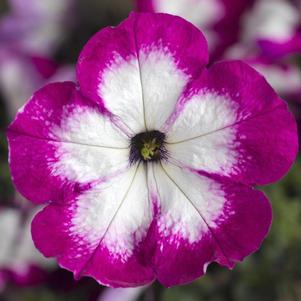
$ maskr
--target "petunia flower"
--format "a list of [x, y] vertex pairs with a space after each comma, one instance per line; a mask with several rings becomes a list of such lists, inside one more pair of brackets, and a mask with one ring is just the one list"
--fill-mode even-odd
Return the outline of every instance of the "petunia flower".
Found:
[[251, 6], [255, 0], [242, 0], [238, 1], [234, 0], [136, 0], [138, 11], [145, 12], [155, 12], [173, 14], [181, 17], [192, 23], [200, 29], [204, 33], [209, 45], [209, 49], [211, 54], [211, 60], [219, 58], [227, 48], [238, 40], [241, 18], [246, 10], [251, 7]]
[[32, 233], [36, 247], [47, 257], [56, 257], [60, 266], [74, 272], [75, 277], [91, 276], [100, 283], [114, 287], [124, 287], [144, 285], [157, 279], [166, 286], [187, 283], [203, 275], [211, 261], [230, 268], [259, 248], [271, 225], [271, 207], [265, 195], [254, 187], [275, 182], [285, 174], [294, 161], [298, 147], [296, 124], [286, 105], [277, 95], [261, 75], [244, 63], [237, 61], [218, 63], [207, 70], [208, 52], [206, 40], [200, 31], [182, 18], [164, 14], [134, 13], [117, 27], [109, 27], [100, 31], [87, 43], [79, 57], [77, 68], [77, 84], [69, 82], [51, 84], [36, 92], [18, 114], [8, 130], [10, 168], [15, 185], [24, 196], [35, 203], [49, 203], [33, 220]]

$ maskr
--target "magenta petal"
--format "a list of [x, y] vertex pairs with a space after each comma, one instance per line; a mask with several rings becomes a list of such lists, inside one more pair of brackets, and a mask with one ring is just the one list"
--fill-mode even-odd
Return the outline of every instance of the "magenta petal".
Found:
[[[259, 248], [269, 229], [272, 217], [271, 206], [263, 193], [243, 185], [223, 180], [211, 179], [201, 176], [191, 174], [179, 169], [178, 173], [184, 173], [180, 178], [171, 168], [165, 168], [173, 180], [164, 179], [163, 174], [155, 173], [158, 185], [158, 203], [160, 216], [150, 238], [157, 245], [153, 262], [159, 281], [167, 287], [187, 283], [205, 274], [208, 265], [213, 261], [229, 268], [233, 268], [236, 262], [241, 261]], [[166, 211], [166, 204], [180, 201], [179, 209], [181, 214], [180, 221], [172, 223], [171, 216], [175, 212]], [[191, 185], [208, 183], [206, 196], [195, 194], [196, 190], [189, 190], [188, 181]], [[184, 219], [189, 209], [189, 203], [197, 215], [190, 214], [190, 218]], [[221, 196], [224, 198], [222, 207], [218, 208], [215, 200]], [[173, 190], [169, 187], [175, 183], [178, 187], [174, 186]], [[165, 195], [164, 191], [175, 191]], [[198, 217], [199, 224], [195, 223]], [[187, 178], [185, 182], [185, 174]]]
[[[98, 91], [99, 85], [103, 80], [103, 76], [104, 70], [108, 69], [115, 61], [122, 60], [128, 60], [130, 57], [139, 58], [139, 52], [142, 50], [149, 52], [154, 49], [159, 48], [171, 52], [174, 56], [179, 68], [185, 70], [189, 76], [194, 76], [200, 73], [208, 61], [208, 54], [207, 43], [201, 32], [196, 28], [187, 22], [180, 18], [164, 14], [132, 13], [126, 20], [117, 27], [109, 27], [102, 30], [95, 35], [86, 45], [80, 55], [77, 67], [77, 73], [79, 82], [83, 93], [92, 99], [97, 101], [106, 102], [106, 99], [101, 99]], [[137, 63], [136, 73], [140, 71]]]
[[140, 164], [106, 181], [94, 185], [71, 200], [62, 204], [51, 204], [38, 214], [32, 224], [33, 239], [37, 247], [45, 256], [56, 257], [61, 266], [73, 272], [77, 279], [83, 276], [90, 276], [103, 284], [115, 287], [124, 287], [144, 285], [154, 280], [153, 270], [148, 260], [144, 255], [144, 243], [151, 223], [153, 219], [147, 189], [144, 166]]
[[235, 214], [224, 223], [222, 216], [220, 226], [211, 233], [209, 232], [198, 242], [191, 245], [184, 241], [180, 241], [180, 246], [169, 243], [168, 239], [158, 239], [164, 246], [163, 252], [157, 249], [155, 264], [159, 281], [167, 287], [190, 282], [198, 278], [206, 273], [207, 266], [212, 262], [216, 262], [229, 268], [233, 268], [235, 263], [242, 260], [249, 255], [258, 249], [268, 232], [271, 221], [271, 208], [263, 193], [248, 188], [242, 189], [237, 188], [235, 197], [228, 201], [225, 207], [225, 216], [227, 216], [227, 211], [235, 210]]
[[[207, 73], [195, 81], [179, 102], [176, 117], [176, 121], [171, 129], [170, 137], [177, 137], [181, 123], [177, 125], [181, 120], [185, 121], [192, 109], [194, 113], [199, 112], [193, 119], [199, 120], [194, 128], [189, 127], [180, 133], [186, 133], [184, 137], [174, 138], [171, 155], [185, 166], [198, 170], [230, 177], [235, 181], [253, 185], [254, 184], [263, 185], [277, 181], [284, 176], [295, 160], [298, 150], [298, 140], [296, 123], [286, 104], [277, 95], [260, 74], [243, 62], [234, 61], [232, 62], [221, 62], [211, 67]], [[212, 161], [204, 160], [205, 155]], [[218, 114], [219, 118], [215, 119], [214, 114]]]
[[[152, 48], [159, 45], [168, 48], [170, 52], [174, 54], [176, 60], [179, 68], [185, 70], [189, 75], [193, 77], [201, 73], [203, 68], [208, 62], [208, 47], [204, 36], [201, 31], [186, 21], [179, 17], [171, 16], [167, 14], [143, 14], [137, 14], [136, 23], [136, 43], [138, 49], [148, 48]], [[152, 27], [148, 25], [152, 23]]]
[[[81, 185], [101, 178], [100, 170], [102, 174], [110, 175], [109, 163], [113, 169], [121, 166], [124, 157], [124, 165], [127, 165], [127, 150], [103, 149], [101, 146], [104, 141], [112, 138], [112, 143], [119, 144], [122, 139], [122, 135], [112, 136], [113, 132], [102, 132], [105, 125], [107, 130], [111, 127], [111, 122], [104, 117], [96, 105], [83, 98], [76, 88], [75, 84], [68, 82], [48, 85], [37, 92], [19, 112], [16, 118], [9, 128], [7, 133], [9, 144], [9, 160], [13, 180], [17, 188], [25, 197], [34, 202], [39, 203], [45, 202], [50, 200], [55, 201], [67, 200], [77, 194]], [[101, 163], [106, 157], [105, 166], [101, 167]], [[115, 160], [121, 153], [122, 159]]]
[[7, 135], [9, 143], [9, 158], [11, 171], [14, 182], [18, 190], [27, 198], [37, 203], [41, 203], [51, 199], [53, 200], [62, 198], [62, 194], [67, 194], [67, 190], [61, 190], [63, 183], [58, 177], [52, 177], [48, 168], [45, 158], [47, 156], [54, 159], [55, 146], [48, 142], [53, 139], [49, 136], [49, 127], [45, 121], [48, 111], [51, 115], [50, 120], [59, 125], [61, 114], [57, 114], [62, 110], [62, 105], [69, 102], [75, 90], [75, 86], [72, 82], [63, 84], [52, 84], [38, 91], [18, 114], [14, 122], [10, 125]]
[[142, 132], [149, 128], [158, 128], [165, 122], [188, 82], [194, 77], [203, 72], [208, 60], [208, 52], [206, 40], [200, 31], [191, 24], [180, 18], [164, 14], [134, 13], [116, 28], [106, 28], [97, 33], [86, 45], [80, 55], [77, 67], [77, 75], [82, 93], [87, 97], [105, 107], [130, 137], [136, 133]]
[[238, 144], [237, 151], [243, 156], [237, 167], [237, 179], [247, 183], [263, 185], [279, 180], [289, 169], [295, 160], [298, 150], [298, 140], [296, 123], [292, 115], [288, 110], [287, 104], [282, 101], [272, 89], [263, 77], [248, 65], [241, 62], [226, 62], [214, 65], [209, 72], [207, 87], [219, 93], [229, 95], [234, 102], [238, 104], [237, 119], [237, 141]]
[[33, 239], [37, 248], [47, 257], [56, 257], [60, 266], [73, 272], [75, 278], [79, 278], [83, 276], [91, 276], [102, 284], [113, 287], [129, 287], [140, 286], [149, 283], [154, 280], [153, 270], [148, 264], [147, 260], [143, 258], [143, 255], [138, 247], [135, 251], [132, 256], [125, 260], [114, 258], [106, 246], [102, 245], [95, 247], [90, 245], [81, 237], [71, 233], [72, 229], [72, 221], [73, 207], [54, 205], [49, 205], [35, 217], [32, 226], [32, 231]]
[[136, 0], [136, 7], [139, 12], [147, 12], [166, 13], [182, 17], [196, 25], [200, 30], [204, 32], [208, 42], [211, 55], [210, 57], [211, 61], [214, 61], [222, 55], [227, 48], [237, 41], [239, 37], [240, 23], [245, 11], [254, 3], [254, 0], [217, 0], [193, 1], [173, 0], [167, 5], [169, 1], [163, 0]]
[[296, 125], [295, 121], [290, 113], [288, 113], [286, 104], [283, 104], [268, 113], [250, 120], [248, 120], [238, 125], [238, 130], [244, 138], [236, 138], [242, 145], [237, 149], [240, 153], [245, 155], [250, 159], [243, 160], [240, 167], [243, 172], [237, 177], [244, 182], [255, 184], [264, 185], [275, 182], [283, 177], [288, 171], [292, 165], [296, 157], [298, 150], [298, 139]]

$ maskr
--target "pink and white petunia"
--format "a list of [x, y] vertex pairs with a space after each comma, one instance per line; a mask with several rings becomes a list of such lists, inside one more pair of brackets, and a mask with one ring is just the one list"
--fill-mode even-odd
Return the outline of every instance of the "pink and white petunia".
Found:
[[116, 28], [111, 27], [101, 30], [84, 47], [77, 64], [77, 84], [69, 82], [51, 84], [36, 92], [18, 114], [8, 130], [11, 172], [15, 185], [22, 194], [33, 202], [49, 204], [35, 218], [32, 225], [32, 234], [36, 246], [46, 257], [56, 257], [61, 267], [73, 271], [75, 277], [90, 276], [103, 284], [114, 287], [141, 286], [157, 279], [166, 287], [189, 282], [203, 275], [211, 261], [230, 268], [258, 249], [268, 232], [271, 222], [271, 207], [265, 195], [253, 187], [275, 182], [286, 173], [294, 161], [298, 148], [296, 124], [286, 105], [276, 94], [261, 75], [244, 63], [237, 61], [219, 63], [207, 70], [208, 52], [206, 40], [200, 31], [182, 18], [164, 14], [134, 13]]
[[240, 27], [240, 21], [243, 14], [250, 7], [255, 0], [242, 0], [238, 1], [234, 0], [136, 0], [137, 10], [141, 12], [153, 12], [166, 13], [179, 16], [194, 24], [196, 26], [204, 33], [209, 45], [209, 49], [211, 54], [211, 60], [218, 58], [222, 55], [225, 49], [237, 41]]

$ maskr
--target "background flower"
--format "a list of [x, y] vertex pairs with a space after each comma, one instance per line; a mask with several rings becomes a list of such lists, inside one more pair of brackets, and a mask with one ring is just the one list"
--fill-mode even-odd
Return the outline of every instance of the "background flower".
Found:
[[9, 113], [13, 116], [35, 90], [44, 84], [53, 80], [71, 80], [75, 77], [73, 68], [69, 66], [60, 67], [51, 57], [63, 41], [71, 22], [72, 18], [68, 17], [74, 13], [74, 0], [58, 1], [37, 1], [35, 0], [27, 1], [25, 6], [24, 1], [14, 0], [9, 1], [10, 10], [0, 21], [0, 39], [1, 43], [0, 56], [0, 86], [2, 93], [7, 101]]
[[9, 3], [10, 7], [10, 11], [7, 15], [3, 17], [0, 23], [0, 39], [1, 43], [8, 43], [12, 48], [21, 49], [25, 52], [33, 54], [47, 56], [53, 54], [64, 40], [64, 38], [67, 33], [73, 19], [75, 11], [74, 8], [75, 0], [67, 0], [63, 1], [55, 0], [52, 1], [48, 0], [43, 1], [31, 0], [25, 2], [20, 0], [10, 0]]
[[45, 259], [34, 247], [30, 233], [32, 219], [38, 209], [28, 210], [22, 210], [19, 208], [8, 208], [2, 207], [0, 210], [0, 230], [2, 234], [2, 238], [0, 244], [1, 253], [0, 254], [0, 267], [2, 282], [2, 288], [7, 283], [12, 281], [20, 286], [37, 284], [45, 280], [46, 274], [46, 270], [51, 270], [56, 266], [53, 261]]

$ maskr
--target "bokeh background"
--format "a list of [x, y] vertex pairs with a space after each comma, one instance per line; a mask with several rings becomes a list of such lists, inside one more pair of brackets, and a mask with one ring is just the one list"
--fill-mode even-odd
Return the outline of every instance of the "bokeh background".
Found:
[[[209, 266], [207, 275], [191, 284], [167, 289], [155, 283], [147, 287], [125, 290], [107, 289], [99, 285], [92, 279], [86, 278], [75, 282], [70, 272], [58, 268], [54, 261], [43, 258], [33, 247], [30, 235], [30, 222], [34, 213], [40, 208], [35, 208], [16, 192], [10, 178], [5, 130], [17, 111], [34, 91], [48, 82], [75, 79], [74, 66], [81, 49], [91, 36], [105, 26], [116, 25], [126, 17], [130, 11], [137, 8], [135, 0], [0, 0], [0, 301], [59, 301], [63, 300], [82, 301], [161, 301], [255, 301], [301, 301], [301, 162], [299, 157], [287, 176], [279, 183], [263, 188], [272, 202], [274, 219], [270, 233], [258, 252], [249, 257], [230, 271], [215, 264]], [[211, 6], [206, 4], [206, 0], [200, 0], [206, 7], [199, 20], [194, 16], [196, 25], [200, 26], [208, 36], [212, 56], [211, 64], [219, 60], [231, 58], [244, 60], [265, 74], [268, 80], [289, 104], [299, 123], [301, 119], [301, 1], [279, 0], [219, 0], [225, 4], [227, 16], [216, 18], [206, 18], [210, 12]], [[194, 9], [192, 0], [188, 0], [184, 12], [189, 16]]]

